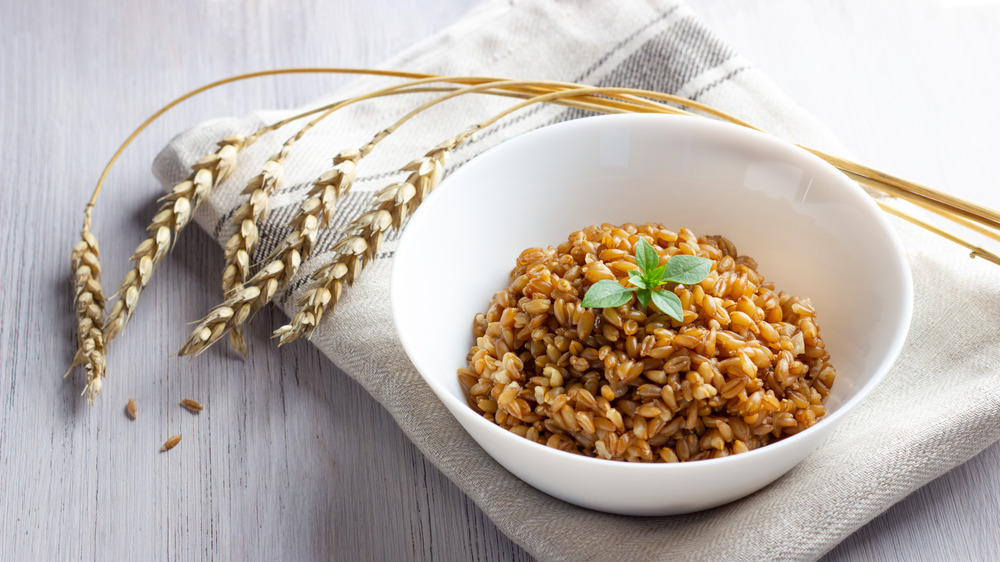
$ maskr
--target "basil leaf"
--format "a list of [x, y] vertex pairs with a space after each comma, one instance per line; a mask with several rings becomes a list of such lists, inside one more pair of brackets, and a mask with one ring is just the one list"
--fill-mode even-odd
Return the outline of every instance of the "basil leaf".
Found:
[[644, 308], [648, 307], [651, 297], [652, 291], [646, 288], [641, 288], [636, 293], [636, 297], [638, 301], [642, 306]]
[[623, 305], [631, 299], [632, 293], [635, 289], [630, 289], [626, 288], [614, 281], [605, 279], [597, 282], [588, 289], [581, 304], [582, 306], [592, 308], [613, 308]]
[[645, 282], [649, 288], [654, 288], [660, 284], [667, 266], [665, 264], [656, 268], [649, 272], [645, 276]]
[[654, 269], [659, 265], [659, 256], [655, 249], [643, 238], [639, 238], [635, 248], [635, 252], [636, 262], [644, 276]]
[[693, 284], [698, 283], [705, 279], [711, 270], [711, 260], [696, 256], [679, 254], [671, 257], [666, 264], [666, 269], [663, 277], [663, 281], [684, 284]]
[[652, 290], [651, 299], [654, 305], [663, 313], [679, 321], [683, 321], [683, 309], [681, 301], [672, 291], [662, 290]]
[[[640, 272], [636, 270], [629, 270], [628, 273], [629, 280], [631, 284], [642, 289], [647, 289], [651, 288], [647, 284], [646, 280]], [[651, 285], [655, 287], [655, 284]]]

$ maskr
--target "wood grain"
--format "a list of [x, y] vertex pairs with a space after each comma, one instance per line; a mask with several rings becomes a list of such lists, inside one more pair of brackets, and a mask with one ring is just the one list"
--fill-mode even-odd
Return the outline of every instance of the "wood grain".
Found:
[[[198, 228], [188, 229], [149, 287], [129, 328], [110, 349], [108, 381], [95, 409], [81, 400], [82, 374], [60, 379], [73, 353], [69, 256], [93, 182], [121, 140], [154, 109], [190, 88], [230, 74], [266, 68], [314, 65], [370, 66], [456, 20], [474, 0], [397, 0], [322, 2], [304, 0], [42, 1], [0, 3], [0, 149], [8, 170], [0, 194], [0, 319], [0, 560], [233, 559], [530, 560], [530, 556], [499, 532], [465, 496], [421, 455], [378, 404], [304, 341], [276, 350], [269, 340], [284, 315], [266, 310], [248, 330], [249, 359], [215, 351], [190, 362], [173, 356], [187, 332], [184, 326], [217, 301], [222, 250]], [[999, 148], [1000, 113], [992, 109], [1000, 91], [1000, 8], [995, 4], [848, 0], [825, 3], [690, 0], [706, 21], [802, 104], [828, 122], [865, 163], [1000, 208], [1000, 191], [988, 168]], [[995, 445], [890, 509], [832, 551], [828, 559], [989, 559], [1000, 539], [1000, 445]], [[298, 77], [259, 80], [207, 94], [167, 114], [129, 149], [110, 179], [93, 219], [105, 259], [104, 283], [114, 288], [161, 191], [148, 171], [153, 157], [172, 135], [206, 118], [300, 104], [332, 88], [338, 79]], [[195, 398], [207, 408], [196, 416], [180, 406], [180, 398]], [[159, 452], [164, 440], [179, 432], [184, 440], [168, 454]], [[124, 411], [128, 398], [135, 398], [141, 414], [132, 422]]]

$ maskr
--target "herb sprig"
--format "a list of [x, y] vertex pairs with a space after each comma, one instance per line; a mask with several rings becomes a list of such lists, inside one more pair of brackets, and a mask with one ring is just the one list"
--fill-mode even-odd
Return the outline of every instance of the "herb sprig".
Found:
[[678, 321], [683, 321], [683, 309], [681, 301], [673, 291], [659, 288], [662, 284], [673, 283], [688, 285], [698, 283], [706, 278], [711, 269], [711, 260], [696, 256], [680, 254], [672, 256], [665, 264], [659, 266], [659, 256], [654, 248], [644, 238], [639, 238], [635, 250], [636, 263], [639, 269], [628, 271], [629, 283], [634, 287], [626, 287], [613, 280], [600, 280], [589, 288], [582, 301], [582, 306], [592, 308], [615, 308], [628, 302], [634, 293], [639, 303], [645, 308], [652, 302], [659, 310]]

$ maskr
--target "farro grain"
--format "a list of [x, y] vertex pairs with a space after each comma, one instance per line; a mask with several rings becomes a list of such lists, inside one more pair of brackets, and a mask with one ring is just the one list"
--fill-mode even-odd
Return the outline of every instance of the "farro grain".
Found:
[[181, 400], [181, 405], [190, 411], [195, 413], [200, 412], [204, 410], [204, 406], [200, 402], [190, 399], [185, 398]]
[[166, 440], [162, 447], [161, 451], [168, 451], [175, 447], [181, 440], [181, 434], [176, 435], [172, 436]]

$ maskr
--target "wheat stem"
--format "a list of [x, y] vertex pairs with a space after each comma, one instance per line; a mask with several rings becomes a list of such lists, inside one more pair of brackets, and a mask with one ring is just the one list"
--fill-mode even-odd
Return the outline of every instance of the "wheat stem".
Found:
[[913, 182], [837, 157], [829, 155], [817, 150], [807, 148], [805, 149], [819, 156], [834, 166], [872, 180], [878, 184], [892, 187], [910, 194], [916, 195], [945, 206], [962, 211], [963, 216], [977, 219], [994, 228], [1000, 228], [1000, 212], [971, 201]]
[[951, 213], [944, 209], [918, 200], [910, 200], [910, 203], [915, 205], [971, 230], [988, 237], [996, 241], [1000, 242], [1000, 233], [988, 229], [977, 223], [955, 213]]
[[978, 215], [965, 209], [944, 201], [934, 199], [923, 194], [909, 191], [901, 187], [862, 175], [849, 168], [839, 168], [845, 175], [858, 182], [871, 187], [888, 195], [920, 205], [949, 219], [953, 216], [957, 216], [995, 228], [1000, 228], [1000, 223], [985, 215]]
[[988, 251], [977, 245], [968, 242], [950, 233], [899, 210], [878, 200], [877, 203], [882, 210], [927, 230], [967, 249], [970, 250], [970, 258], [980, 257], [1000, 266], [1000, 256]]
[[[209, 83], [187, 92], [171, 101], [156, 111], [134, 130], [118, 148], [102, 171], [88, 204], [93, 206], [97, 200], [108, 173], [124, 151], [142, 131], [166, 112], [183, 102], [206, 91], [225, 85], [250, 79], [282, 75], [305, 74], [335, 74], [364, 75], [416, 79], [433, 79], [443, 82], [465, 84], [477, 84], [500, 81], [500, 78], [484, 77], [452, 77], [425, 73], [340, 67], [302, 67], [260, 71], [232, 76]], [[753, 128], [751, 125], [703, 104], [675, 96], [669, 96], [675, 103], [703, 111], [738, 124]], [[576, 88], [578, 84], [554, 81], [537, 81], [538, 88]], [[301, 115], [272, 125], [272, 129], [305, 116]], [[615, 102], [608, 101], [605, 105], [616, 106]], [[537, 89], [526, 93], [537, 93]]]

